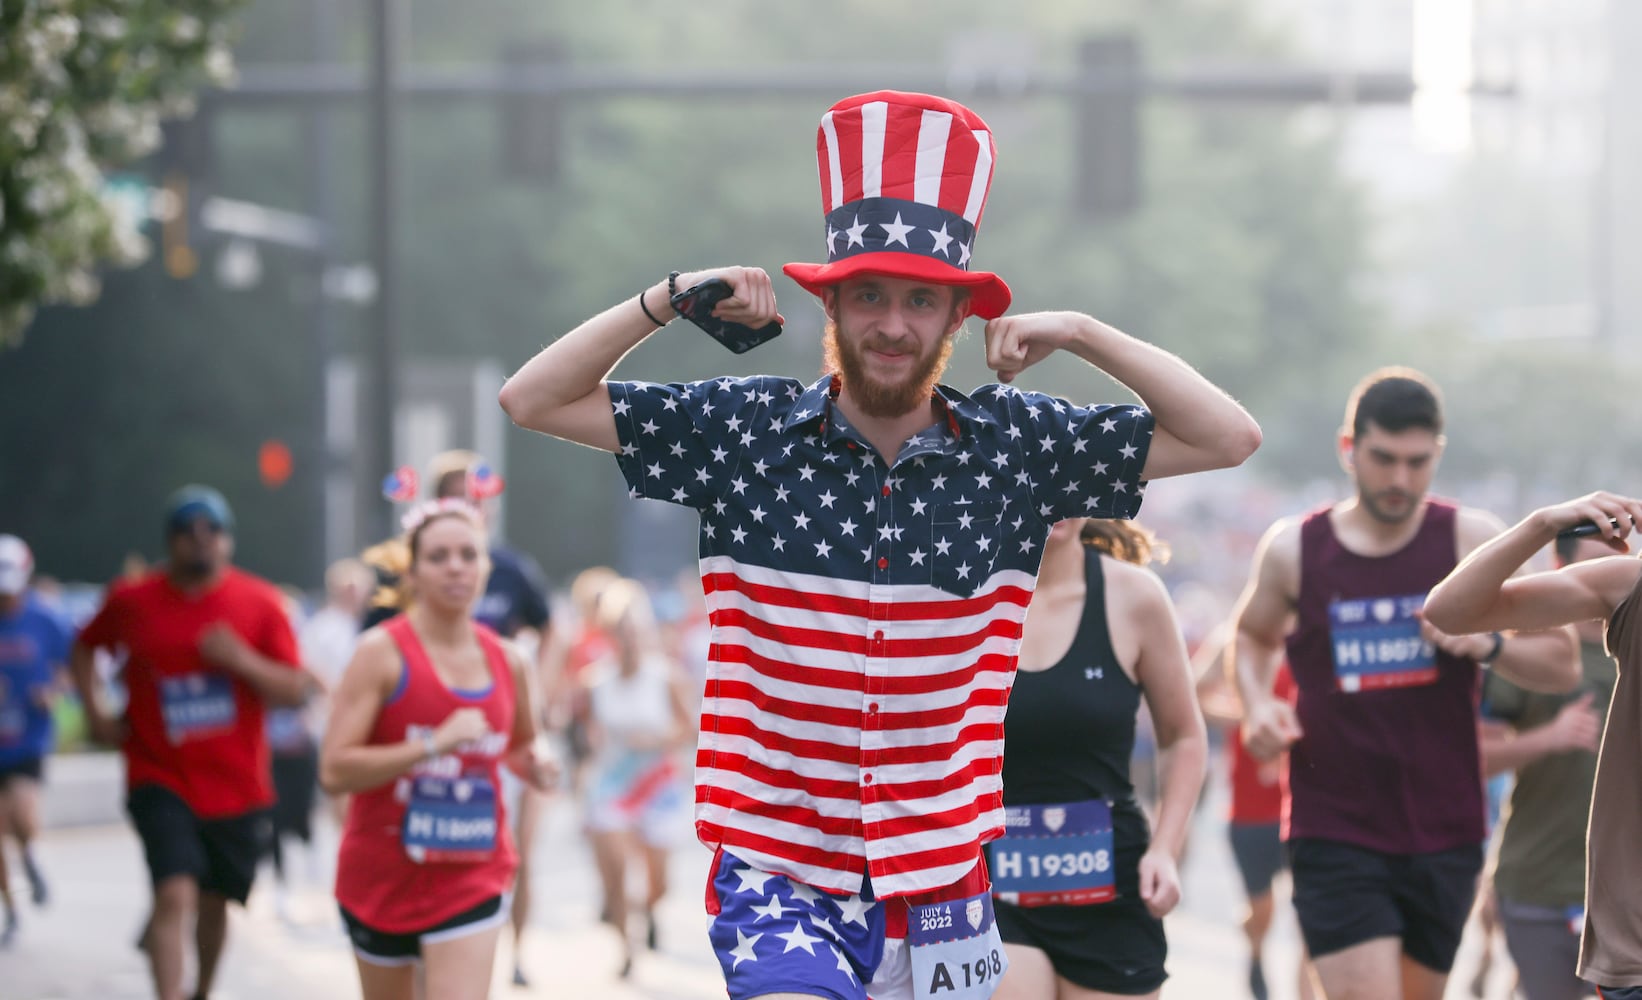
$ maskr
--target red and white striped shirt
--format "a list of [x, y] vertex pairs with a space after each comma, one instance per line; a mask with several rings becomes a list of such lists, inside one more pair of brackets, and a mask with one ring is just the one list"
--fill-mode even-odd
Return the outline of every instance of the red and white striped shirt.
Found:
[[759, 377], [687, 384], [610, 383], [622, 448], [617, 459], [634, 495], [685, 503], [701, 514], [700, 556], [712, 634], [697, 760], [697, 829], [701, 840], [756, 866], [831, 892], [859, 893], [866, 875], [879, 899], [928, 891], [958, 882], [976, 864], [983, 843], [1001, 834], [1002, 723], [1025, 614], [1049, 526], [1070, 516], [1133, 517], [1153, 419], [1133, 406], [1078, 407], [1047, 396], [987, 385], [970, 398], [942, 386], [938, 394], [945, 420], [910, 440], [890, 466], [831, 407], [830, 378], [805, 389], [793, 380]]

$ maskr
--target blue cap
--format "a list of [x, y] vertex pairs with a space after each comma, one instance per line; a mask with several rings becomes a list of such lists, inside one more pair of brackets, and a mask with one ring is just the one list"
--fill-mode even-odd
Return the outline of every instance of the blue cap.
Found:
[[216, 527], [231, 533], [234, 527], [232, 510], [223, 495], [214, 488], [191, 483], [179, 489], [171, 495], [166, 504], [164, 522], [168, 534], [186, 530], [196, 520], [203, 517]]

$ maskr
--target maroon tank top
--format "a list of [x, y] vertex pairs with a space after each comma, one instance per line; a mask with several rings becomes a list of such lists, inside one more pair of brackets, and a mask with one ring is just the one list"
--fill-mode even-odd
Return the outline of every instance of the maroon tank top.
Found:
[[1456, 506], [1430, 499], [1418, 533], [1401, 551], [1382, 557], [1365, 557], [1349, 551], [1334, 534], [1327, 507], [1308, 514], [1301, 526], [1301, 570], [1297, 628], [1286, 639], [1288, 658], [1298, 690], [1297, 711], [1304, 735], [1290, 753], [1284, 836], [1339, 840], [1390, 854], [1425, 853], [1481, 843], [1486, 837], [1483, 782], [1477, 733], [1479, 673], [1475, 662], [1446, 655], [1419, 637], [1417, 612], [1431, 588], [1456, 566]]

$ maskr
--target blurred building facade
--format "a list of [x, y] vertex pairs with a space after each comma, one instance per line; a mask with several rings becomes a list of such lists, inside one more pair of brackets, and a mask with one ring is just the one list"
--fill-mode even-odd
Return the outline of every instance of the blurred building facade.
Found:
[[[1288, 35], [1302, 60], [1341, 70], [1417, 70], [1423, 44], [1464, 46], [1448, 53], [1480, 85], [1510, 87], [1511, 95], [1467, 100], [1464, 121], [1432, 122], [1401, 108], [1355, 108], [1337, 118], [1345, 167], [1370, 191], [1379, 217], [1379, 255], [1386, 270], [1374, 290], [1399, 320], [1413, 325], [1449, 321], [1487, 339], [1598, 339], [1631, 344], [1642, 342], [1642, 289], [1623, 279], [1642, 268], [1642, 192], [1623, 180], [1642, 172], [1642, 118], [1626, 111], [1642, 99], [1642, 65], [1633, 57], [1642, 45], [1642, 4], [1610, 0], [1260, 0], [1266, 18]], [[1431, 207], [1481, 172], [1509, 177], [1516, 190], [1531, 192], [1560, 223], [1565, 276], [1533, 283], [1512, 280], [1512, 268], [1501, 268], [1499, 282], [1463, 298], [1450, 295], [1455, 283], [1422, 268], [1434, 253], [1417, 249], [1430, 239]], [[1520, 254], [1518, 271], [1534, 272], [1533, 255], [1553, 252], [1532, 246], [1532, 221], [1524, 221], [1523, 247], [1502, 248], [1479, 228], [1477, 256]], [[1428, 37], [1434, 24], [1446, 37]]]

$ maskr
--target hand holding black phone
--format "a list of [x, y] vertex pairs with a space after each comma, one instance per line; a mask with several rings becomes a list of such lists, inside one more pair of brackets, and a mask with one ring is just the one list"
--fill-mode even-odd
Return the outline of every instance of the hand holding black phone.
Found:
[[[1586, 521], [1558, 532], [1558, 538], [1572, 538], [1595, 537], [1603, 534], [1600, 527], [1595, 521]], [[1619, 522], [1611, 517], [1608, 521], [1611, 527], [1618, 528]]]
[[671, 296], [670, 303], [679, 314], [692, 322], [734, 353], [744, 353], [778, 336], [782, 331], [782, 326], [774, 321], [758, 329], [718, 318], [712, 312], [715, 305], [733, 294], [733, 289], [723, 278], [710, 278]]

